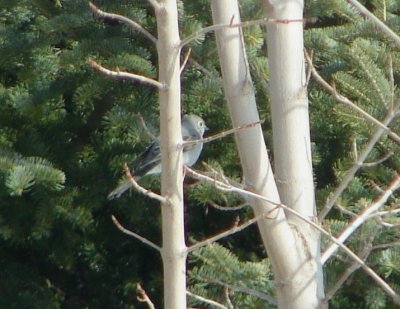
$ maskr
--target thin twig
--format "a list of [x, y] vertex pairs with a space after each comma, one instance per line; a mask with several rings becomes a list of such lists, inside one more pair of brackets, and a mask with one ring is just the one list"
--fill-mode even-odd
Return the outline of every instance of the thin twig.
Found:
[[[325, 302], [328, 302], [336, 293], [339, 289], [344, 283], [351, 275], [353, 273], [358, 269], [360, 268], [360, 265], [355, 261], [353, 261], [350, 265], [346, 266], [344, 271], [341, 275], [336, 281], [329, 289], [326, 293], [325, 298]], [[373, 233], [369, 235], [368, 240], [363, 246], [362, 250], [361, 251], [358, 255], [364, 262], [368, 257], [373, 249], [372, 244], [378, 232], [377, 228]]]
[[118, 14], [110, 13], [104, 11], [100, 9], [91, 2], [89, 2], [89, 6], [96, 16], [101, 18], [115, 20], [119, 21], [127, 25], [133, 29], [135, 31], [137, 31], [143, 34], [155, 44], [157, 44], [157, 39], [149, 32], [145, 29], [139, 24], [129, 18], [126, 17]]
[[190, 35], [186, 38], [181, 41], [180, 46], [181, 48], [188, 44], [197, 38], [202, 36], [206, 34], [220, 29], [229, 28], [236, 28], [240, 27], [240, 28], [253, 26], [260, 25], [264, 25], [270, 23], [288, 24], [293, 23], [299, 23], [297, 22], [303, 23], [307, 21], [307, 19], [275, 19], [263, 18], [259, 19], [250, 21], [246, 21], [238, 23], [220, 24], [209, 26], [202, 29]]
[[123, 227], [119, 222], [113, 214], [111, 217], [113, 222], [119, 230], [128, 235], [137, 239], [143, 243], [156, 250], [161, 253], [161, 247], [160, 247], [152, 242], [136, 233], [129, 230]]
[[121, 79], [125, 79], [151, 85], [151, 86], [155, 86], [157, 89], [162, 90], [166, 90], [167, 86], [160, 82], [150, 78], [140, 75], [132, 73], [117, 70], [117, 71], [110, 70], [97, 63], [97, 62], [93, 60], [89, 60], [89, 64], [94, 68], [102, 73], [107, 76], [112, 78]]
[[192, 50], [190, 47], [185, 55], [183, 63], [181, 65], [180, 69], [180, 73], [181, 75], [184, 69], [185, 68], [190, 56]]
[[229, 192], [236, 192], [242, 195], [247, 195], [267, 202], [282, 208], [286, 211], [296, 216], [303, 221], [306, 222], [326, 236], [333, 242], [339, 246], [346, 254], [354, 260], [357, 261], [367, 274], [376, 281], [381, 288], [391, 297], [395, 303], [400, 305], [400, 296], [373, 270], [367, 265], [351, 250], [328, 232], [312, 221], [289, 207], [283, 204], [277, 203], [274, 201], [261, 195], [243, 189], [237, 188], [225, 183], [223, 183], [217, 180], [201, 174], [186, 166], [185, 167], [186, 173], [190, 174], [193, 177], [213, 184], [222, 191]]
[[213, 201], [208, 201], [207, 203], [211, 205], [214, 208], [223, 211], [235, 211], [240, 210], [246, 208], [250, 206], [248, 203], [243, 203], [237, 206], [223, 206], [219, 205]]
[[203, 297], [199, 295], [197, 295], [187, 290], [186, 293], [189, 296], [199, 301], [206, 303], [206, 304], [214, 306], [214, 307], [224, 309], [229, 309], [225, 306], [224, 306], [221, 304], [209, 299]]
[[219, 280], [215, 279], [206, 278], [207, 281], [211, 283], [215, 283], [223, 286], [230, 289], [231, 290], [244, 293], [258, 297], [260, 299], [265, 300], [271, 304], [276, 305], [278, 304], [276, 299], [267, 294], [245, 286], [241, 286], [233, 285], [223, 282]]
[[205, 240], [197, 243], [187, 248], [187, 252], [189, 253], [194, 251], [200, 248], [201, 247], [211, 244], [221, 239], [231, 235], [239, 232], [245, 229], [253, 224], [258, 220], [263, 217], [265, 217], [265, 214], [262, 214], [262, 215], [255, 217], [240, 225], [235, 225], [231, 228], [227, 230], [212, 237], [208, 238]]
[[181, 146], [193, 145], [201, 143], [207, 143], [224, 137], [228, 135], [232, 134], [241, 130], [253, 127], [264, 122], [264, 120], [260, 120], [255, 122], [247, 124], [242, 125], [235, 128], [224, 131], [206, 138], [198, 139], [199, 140], [184, 141]]
[[399, 136], [383, 123], [358, 106], [346, 97], [338, 93], [336, 89], [329, 84], [317, 71], [313, 65], [312, 60], [310, 56], [306, 50], [304, 53], [311, 70], [313, 78], [315, 79], [317, 83], [333, 96], [336, 101], [350, 108], [355, 111], [361, 115], [366, 119], [370, 121], [379, 127], [385, 130], [389, 137], [390, 137], [400, 145], [400, 136]]
[[[346, 228], [343, 231], [337, 239], [342, 244], [365, 222], [369, 217], [372, 213], [376, 212], [379, 208], [383, 207], [386, 202], [400, 186], [400, 176], [396, 174], [396, 175], [389, 186], [381, 196], [350, 223], [350, 225]], [[321, 257], [321, 263], [323, 264], [336, 252], [339, 247], [335, 241], [335, 244], [331, 244], [323, 253]]]
[[[356, 173], [360, 169], [375, 145], [379, 140], [385, 132], [384, 128], [378, 127], [368, 142], [365, 146], [361, 154], [359, 154], [358, 159], [353, 165], [345, 174], [343, 178], [339, 184], [328, 198], [323, 208], [320, 212], [318, 216], [319, 222], [322, 222], [343, 192], [348, 187], [349, 183], [353, 180]], [[394, 118], [395, 114], [390, 111], [383, 122], [386, 125], [390, 123]]]
[[363, 167], [374, 167], [382, 163], [387, 160], [394, 154], [393, 152], [389, 152], [389, 153], [385, 155], [385, 156], [380, 159], [376, 161], [372, 162], [363, 163]]
[[385, 216], [392, 215], [400, 213], [400, 209], [399, 208], [395, 209], [386, 211], [377, 212], [373, 214], [370, 215], [369, 218], [374, 218], [372, 217], [381, 216], [379, 217]]
[[137, 298], [139, 302], [143, 302], [147, 304], [149, 309], [155, 309], [155, 307], [153, 303], [148, 296], [146, 292], [139, 283], [138, 283], [136, 287], [138, 294]]
[[369, 19], [381, 32], [399, 48], [400, 48], [400, 37], [383, 22], [372, 13], [366, 8], [360, 2], [356, 0], [347, 0], [348, 4], [349, 3], [358, 10], [361, 14]]
[[167, 204], [167, 199], [164, 197], [151, 191], [151, 190], [146, 189], [139, 185], [131, 174], [130, 170], [127, 164], [125, 162], [124, 167], [124, 168], [126, 175], [131, 182], [132, 186], [139, 192], [149, 197], [158, 201], [162, 204]]
[[157, 137], [153, 134], [152, 133], [149, 129], [148, 126], [147, 126], [143, 116], [139, 113], [138, 112], [138, 116], [142, 126], [147, 134], [151, 139], [153, 141], [157, 140]]

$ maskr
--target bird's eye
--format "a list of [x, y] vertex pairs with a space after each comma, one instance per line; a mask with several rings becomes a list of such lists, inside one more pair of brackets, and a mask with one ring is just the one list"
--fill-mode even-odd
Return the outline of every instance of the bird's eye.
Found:
[[205, 126], [203, 125], [205, 124], [201, 121], [199, 121], [198, 125], [201, 127]]

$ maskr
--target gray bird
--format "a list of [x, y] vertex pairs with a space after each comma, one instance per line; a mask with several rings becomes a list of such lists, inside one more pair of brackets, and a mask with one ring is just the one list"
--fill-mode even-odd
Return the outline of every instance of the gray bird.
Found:
[[[153, 141], [139, 157], [129, 165], [131, 166], [129, 167], [136, 166], [140, 167], [134, 172], [134, 177], [136, 181], [145, 176], [155, 174], [161, 173], [161, 156], [159, 138], [157, 140]], [[208, 130], [203, 119], [196, 115], [184, 115], [181, 123], [182, 137], [183, 141], [197, 140], [202, 139], [204, 132]], [[183, 150], [183, 164], [189, 166], [194, 165], [198, 159], [201, 153], [203, 147], [203, 143], [195, 143], [197, 144], [184, 145]], [[131, 181], [129, 179], [125, 179], [122, 183], [115, 188], [107, 197], [109, 200], [120, 197], [127, 190], [132, 187]]]

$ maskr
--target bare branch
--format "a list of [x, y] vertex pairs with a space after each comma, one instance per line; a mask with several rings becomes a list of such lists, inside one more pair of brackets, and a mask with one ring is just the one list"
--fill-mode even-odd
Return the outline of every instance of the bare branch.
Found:
[[209, 204], [214, 208], [223, 211], [235, 211], [240, 210], [246, 208], [250, 206], [248, 203], [244, 203], [236, 206], [223, 206], [219, 205], [213, 201], [208, 201], [208, 205]]
[[105, 19], [115, 20], [125, 24], [129, 26], [132, 30], [137, 31], [143, 34], [155, 44], [157, 44], [157, 40], [151, 33], [144, 29], [141, 25], [130, 19], [124, 16], [118, 14], [108, 13], [100, 9], [91, 2], [89, 2], [89, 6], [96, 16], [100, 18]]
[[[344, 271], [339, 278], [335, 283], [326, 293], [325, 297], [325, 301], [328, 302], [336, 293], [339, 289], [351, 275], [353, 273], [358, 269], [360, 268], [360, 265], [355, 261], [353, 261], [350, 265], [346, 266]], [[361, 251], [358, 255], [364, 262], [368, 257], [373, 249], [372, 244], [378, 232], [377, 228], [373, 233], [369, 235], [368, 240], [363, 246], [362, 250]]]
[[180, 73], [181, 75], [189, 59], [191, 53], [191, 49], [190, 47], [185, 55], [184, 60], [180, 68]]
[[[371, 214], [375, 212], [384, 205], [391, 196], [400, 186], [400, 176], [396, 174], [395, 178], [394, 178], [389, 186], [383, 194], [373, 203], [366, 209], [356, 218], [354, 220], [340, 235], [337, 239], [339, 242], [343, 244], [361, 225], [368, 219]], [[321, 257], [321, 263], [323, 264], [336, 252], [339, 247], [335, 241], [335, 244], [331, 244], [323, 253]]]
[[167, 204], [167, 199], [160, 195], [155, 193], [150, 190], [146, 189], [139, 185], [131, 174], [130, 170], [127, 164], [125, 162], [124, 167], [124, 168], [126, 175], [131, 182], [132, 186], [139, 192], [142, 194], [147, 196], [158, 201], [163, 204]]
[[358, 1], [356, 0], [347, 0], [348, 4], [349, 3], [358, 10], [361, 14], [369, 19], [386, 37], [390, 40], [400, 49], [400, 37], [383, 22], [373, 14]]
[[394, 153], [393, 152], [389, 152], [389, 153], [385, 155], [385, 156], [378, 160], [373, 162], [363, 163], [363, 167], [373, 167], [378, 165], [389, 159]]
[[157, 137], [153, 134], [152, 133], [147, 126], [145, 121], [143, 117], [139, 112], [138, 115], [138, 116], [142, 126], [147, 134], [151, 139], [153, 141], [157, 140]]
[[123, 227], [119, 222], [113, 214], [111, 217], [113, 222], [117, 227], [118, 229], [124, 233], [137, 239], [143, 243], [147, 245], [161, 253], [161, 247], [160, 247], [152, 242], [136, 233], [129, 230]]
[[180, 46], [181, 48], [188, 44], [195, 39], [204, 35], [210, 32], [217, 31], [215, 30], [226, 28], [240, 28], [253, 26], [260, 25], [264, 25], [268, 23], [274, 23], [287, 24], [300, 22], [303, 23], [307, 21], [307, 19], [271, 19], [265, 18], [249, 21], [238, 23], [233, 23], [233, 16], [230, 24], [219, 24], [206, 27], [190, 35], [186, 38], [182, 40]]
[[228, 135], [232, 134], [241, 130], [253, 127], [264, 122], [264, 120], [260, 120], [252, 123], [242, 125], [232, 129], [227, 130], [206, 138], [196, 140], [186, 141], [182, 142], [182, 147], [188, 145], [193, 145], [201, 143], [207, 143], [224, 137]]
[[166, 90], [167, 86], [153, 79], [140, 75], [132, 73], [121, 71], [113, 71], [106, 68], [99, 64], [95, 61], [93, 60], [89, 60], [89, 64], [94, 68], [102, 73], [107, 76], [112, 78], [121, 79], [125, 79], [151, 85], [151, 86], [155, 86], [157, 89], [162, 90]]
[[370, 218], [378, 216], [379, 216], [383, 217], [381, 216], [394, 215], [400, 213], [400, 208], [396, 208], [398, 209], [393, 209], [391, 210], [378, 212], [374, 214], [372, 214], [368, 217]]
[[186, 293], [189, 296], [197, 300], [205, 303], [209, 305], [211, 305], [217, 308], [225, 309], [229, 309], [225, 306], [224, 306], [221, 304], [209, 299], [203, 297], [195, 294], [187, 290]]
[[357, 261], [367, 274], [376, 281], [379, 286], [391, 297], [395, 303], [400, 305], [400, 296], [373, 270], [368, 266], [351, 250], [328, 232], [322, 228], [316, 223], [312, 221], [306, 217], [287, 206], [283, 204], [280, 204], [261, 195], [240, 188], [236, 188], [228, 184], [201, 174], [186, 166], [185, 167], [185, 171], [193, 177], [213, 184], [222, 191], [229, 192], [237, 192], [243, 196], [247, 195], [252, 198], [260, 199], [282, 208], [286, 211], [296, 216], [303, 221], [306, 222], [326, 236], [333, 242], [339, 246], [347, 255], [355, 261]]
[[137, 289], [138, 294], [137, 298], [139, 302], [143, 302], [147, 304], [149, 309], [155, 309], [155, 307], [153, 303], [150, 299], [145, 291], [139, 283], [138, 283], [136, 287]]
[[205, 240], [197, 243], [189, 247], [188, 246], [187, 252], [189, 253], [198, 249], [201, 247], [211, 244], [223, 238], [231, 235], [241, 231], [245, 229], [256, 222], [261, 218], [266, 216], [266, 214], [263, 214], [263, 215], [255, 217], [256, 218], [251, 219], [244, 223], [240, 225], [239, 226], [235, 225], [231, 228], [227, 230], [212, 237], [208, 238]]
[[[375, 145], [385, 132], [383, 128], [379, 127], [372, 136], [367, 144], [364, 148], [361, 154], [359, 154], [357, 162], [355, 162], [351, 168], [347, 171], [342, 180], [331, 195], [328, 198], [323, 208], [320, 212], [318, 216], [319, 222], [322, 222], [342, 193], [348, 186], [348, 185], [353, 179], [356, 173], [362, 166], [364, 162]], [[395, 117], [395, 113], [389, 112], [383, 122], [386, 125], [390, 123]]]
[[276, 299], [267, 294], [261, 292], [250, 288], [245, 286], [240, 286], [228, 284], [219, 280], [206, 278], [209, 282], [218, 284], [223, 286], [231, 290], [244, 293], [258, 297], [260, 299], [265, 300], [271, 304], [276, 305], [277, 305], [277, 303]]
[[338, 93], [336, 89], [333, 87], [326, 81], [323, 78], [317, 71], [313, 65], [312, 60], [307, 51], [305, 51], [305, 56], [310, 67], [311, 67], [311, 71], [312, 75], [318, 84], [334, 97], [337, 102], [342, 104], [350, 108], [355, 111], [361, 115], [366, 119], [370, 121], [379, 127], [385, 130], [388, 135], [395, 141], [400, 145], [400, 137], [389, 128], [383, 123], [362, 109], [350, 100], [344, 96]]

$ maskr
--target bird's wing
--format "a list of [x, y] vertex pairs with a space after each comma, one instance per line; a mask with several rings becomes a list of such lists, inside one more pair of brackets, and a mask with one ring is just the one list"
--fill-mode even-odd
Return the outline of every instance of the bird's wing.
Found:
[[135, 160], [130, 164], [130, 168], [132, 169], [136, 167], [138, 168], [134, 171], [135, 176], [142, 176], [144, 175], [156, 166], [161, 162], [161, 158], [160, 145], [158, 140], [156, 140], [148, 146], [144, 152]]

